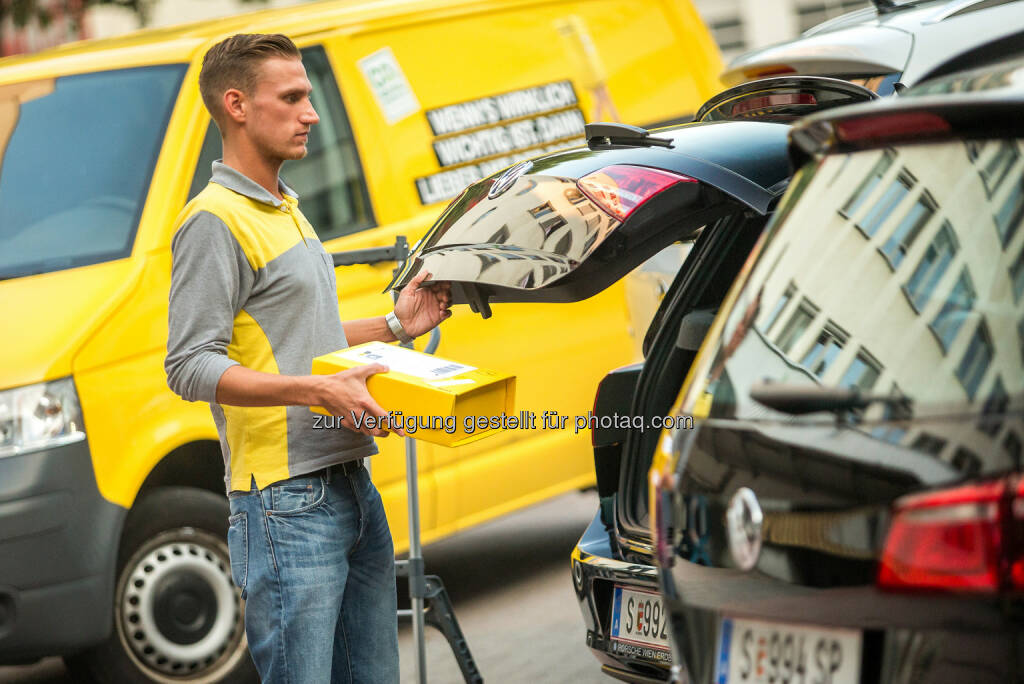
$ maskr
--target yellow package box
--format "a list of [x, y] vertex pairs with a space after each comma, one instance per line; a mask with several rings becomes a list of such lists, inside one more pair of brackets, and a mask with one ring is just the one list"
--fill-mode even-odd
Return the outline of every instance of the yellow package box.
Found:
[[[409, 437], [451, 447], [470, 443], [503, 429], [508, 423], [499, 417], [510, 415], [514, 410], [515, 376], [470, 366], [416, 351], [380, 342], [370, 342], [314, 358], [312, 364], [312, 374], [331, 374], [363, 365], [378, 363], [388, 366], [389, 372], [375, 374], [367, 380], [367, 389], [389, 415], [375, 425], [388, 430], [403, 429]], [[367, 420], [367, 416], [352, 415], [339, 417], [357, 424]], [[327, 415], [327, 411], [321, 407], [311, 407], [314, 412]]]

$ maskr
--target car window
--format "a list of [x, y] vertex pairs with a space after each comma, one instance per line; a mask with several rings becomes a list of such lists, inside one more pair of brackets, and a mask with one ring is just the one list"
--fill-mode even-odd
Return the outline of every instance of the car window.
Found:
[[[853, 387], [872, 394], [899, 393], [910, 398], [913, 416], [1002, 413], [1024, 396], [1024, 230], [1024, 158], [1021, 140], [996, 140], [985, 143], [944, 142], [830, 156], [801, 170], [798, 192], [788, 196], [719, 339], [707, 386], [712, 416], [794, 421], [750, 400], [749, 386], [764, 379], [787, 383]], [[897, 420], [883, 401], [866, 410], [863, 422]], [[941, 437], [932, 434], [920, 443], [935, 449]], [[891, 433], [896, 441], [920, 436]], [[835, 420], [818, 414], [805, 420]]]
[[[323, 241], [358, 232], [374, 226], [375, 222], [366, 184], [352, 132], [330, 65], [322, 47], [316, 46], [301, 50], [303, 63], [313, 88], [312, 103], [321, 120], [311, 128], [307, 147], [308, 153], [303, 159], [287, 161], [282, 167], [281, 176], [300, 196], [300, 208]], [[206, 134], [189, 193], [190, 200], [209, 182], [211, 163], [222, 155], [220, 136], [216, 126], [211, 121]]]
[[0, 102], [0, 278], [10, 278], [65, 269], [126, 257], [130, 253], [155, 163], [185, 69], [184, 65], [164, 65], [75, 75], [3, 87]]

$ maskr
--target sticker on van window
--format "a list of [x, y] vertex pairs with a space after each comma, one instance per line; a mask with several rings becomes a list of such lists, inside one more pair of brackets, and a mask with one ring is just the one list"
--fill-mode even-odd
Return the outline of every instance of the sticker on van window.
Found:
[[392, 125], [412, 114], [420, 111], [420, 106], [390, 47], [385, 47], [359, 60], [358, 65], [367, 81], [383, 113], [388, 124]]
[[441, 170], [428, 176], [417, 178], [415, 182], [421, 203], [429, 204], [454, 197], [467, 185], [519, 161], [542, 154], [584, 144], [584, 116], [579, 107], [579, 102], [571, 81], [564, 80], [428, 110], [424, 113], [435, 137], [432, 147]]

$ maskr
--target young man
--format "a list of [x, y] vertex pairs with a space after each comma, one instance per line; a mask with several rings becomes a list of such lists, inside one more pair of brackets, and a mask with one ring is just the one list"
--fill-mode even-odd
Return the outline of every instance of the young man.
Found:
[[424, 287], [420, 277], [405, 288], [389, 316], [340, 322], [333, 263], [299, 209], [297, 195], [277, 177], [283, 161], [304, 157], [309, 130], [319, 119], [310, 102], [311, 87], [295, 45], [284, 35], [236, 35], [212, 47], [205, 56], [199, 80], [201, 95], [223, 138], [223, 161], [214, 162], [211, 183], [183, 210], [172, 245], [173, 260], [166, 367], [170, 388], [186, 399], [210, 402], [221, 440], [231, 512], [228, 540], [233, 579], [247, 598], [245, 622], [250, 651], [263, 682], [386, 682], [398, 680], [396, 601], [392, 541], [379, 495], [361, 462], [377, 451], [372, 437], [388, 434], [379, 428], [316, 430], [309, 406], [324, 406], [334, 415], [386, 414], [366, 390], [366, 377], [386, 369], [378, 364], [327, 376], [310, 376], [313, 357], [365, 341], [407, 339], [425, 333], [449, 316], [450, 291], [446, 286]]

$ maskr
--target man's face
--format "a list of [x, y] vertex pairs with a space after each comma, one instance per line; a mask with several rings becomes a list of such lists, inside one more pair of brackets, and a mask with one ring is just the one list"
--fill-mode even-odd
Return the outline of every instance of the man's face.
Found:
[[310, 101], [311, 86], [301, 60], [278, 57], [270, 57], [260, 64], [260, 77], [249, 98], [251, 109], [245, 127], [248, 135], [259, 150], [268, 158], [277, 161], [303, 158], [306, 154], [309, 129], [320, 120]]

